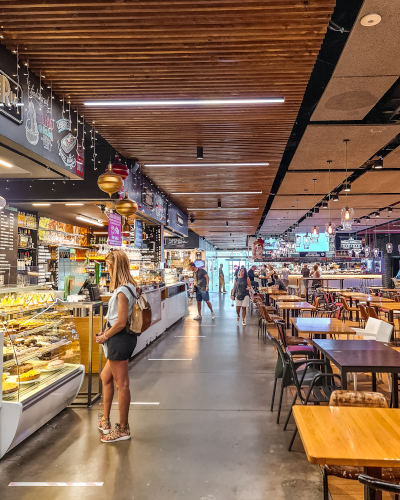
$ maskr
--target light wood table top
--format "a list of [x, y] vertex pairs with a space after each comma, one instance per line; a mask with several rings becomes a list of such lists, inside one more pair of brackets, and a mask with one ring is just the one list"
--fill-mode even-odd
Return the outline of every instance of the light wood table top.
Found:
[[297, 405], [292, 408], [294, 416], [309, 462], [317, 464], [364, 466], [369, 467], [400, 467], [400, 409], [343, 407], [313, 406], [303, 406]]
[[377, 306], [377, 305], [383, 309], [391, 311], [395, 310], [399, 310], [400, 312], [400, 302], [394, 302], [396, 301], [388, 302], [382, 302], [378, 300], [374, 300], [376, 301], [371, 301], [370, 304], [372, 306]]
[[291, 310], [300, 309], [308, 309], [312, 310], [316, 308], [315, 307], [307, 302], [277, 302], [276, 304], [279, 309]]
[[260, 291], [266, 294], [283, 295], [288, 294], [288, 292], [286, 291], [281, 290], [277, 290], [266, 287], [262, 287], [258, 289], [260, 290]]
[[270, 295], [271, 298], [275, 300], [280, 302], [284, 301], [298, 302], [302, 301], [302, 298], [300, 296], [294, 295]]
[[341, 321], [337, 319], [333, 318], [311, 318], [292, 318], [291, 321], [294, 326], [299, 333], [326, 334], [332, 333], [333, 334], [343, 334], [347, 335], [351, 334], [354, 335], [355, 333], [353, 329]]
[[343, 295], [345, 297], [362, 300], [360, 299], [365, 299], [371, 295], [363, 293], [357, 292], [342, 292], [341, 295]]

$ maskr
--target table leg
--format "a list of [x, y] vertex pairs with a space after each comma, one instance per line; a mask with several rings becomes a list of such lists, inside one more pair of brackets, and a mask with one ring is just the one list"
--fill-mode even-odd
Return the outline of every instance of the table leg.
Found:
[[372, 373], [372, 392], [376, 392], [377, 391], [376, 374], [377, 373]]
[[[350, 310], [349, 316], [351, 321], [353, 321], [353, 312]], [[350, 308], [354, 307], [353, 306], [353, 304], [352, 297], [349, 297], [350, 303]]]
[[393, 319], [394, 317], [393, 310], [389, 310], [388, 313], [388, 320], [389, 322], [393, 322], [394, 321]]
[[287, 328], [289, 328], [290, 322], [290, 311], [288, 310], [286, 310], [286, 324]]
[[[359, 322], [359, 309], [357, 309], [356, 314], [356, 322], [360, 323]], [[356, 307], [358, 307], [358, 305], [359, 301], [356, 301]]]
[[341, 386], [342, 390], [347, 390], [347, 371], [342, 369], [341, 372]]
[[397, 408], [399, 407], [398, 394], [398, 373], [393, 373], [392, 376], [392, 398], [393, 408]]
[[[366, 486], [364, 486], [364, 499], [367, 500], [382, 500], [382, 492], [378, 490], [374, 490], [369, 488]], [[364, 467], [364, 473], [367, 475], [377, 479], [382, 479], [382, 468], [376, 467]]]

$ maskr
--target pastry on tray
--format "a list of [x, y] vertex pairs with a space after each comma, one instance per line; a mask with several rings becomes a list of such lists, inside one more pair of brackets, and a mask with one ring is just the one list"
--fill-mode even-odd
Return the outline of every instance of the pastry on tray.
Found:
[[17, 381], [23, 382], [36, 380], [37, 379], [40, 377], [41, 372], [39, 370], [35, 370], [33, 369], [29, 371], [20, 375], [21, 376], [17, 377]]
[[16, 365], [12, 366], [10, 370], [10, 374], [12, 375], [16, 375], [25, 373], [33, 369], [34, 368], [32, 364], [28, 363], [24, 363], [20, 365], [19, 366], [19, 367]]
[[17, 391], [19, 386], [18, 383], [8, 382], [3, 382], [2, 385], [2, 390], [3, 394], [6, 394], [11, 393]]
[[64, 365], [64, 361], [59, 359], [57, 359], [52, 361], [47, 364], [46, 369], [51, 370], [55, 368], [60, 368]]

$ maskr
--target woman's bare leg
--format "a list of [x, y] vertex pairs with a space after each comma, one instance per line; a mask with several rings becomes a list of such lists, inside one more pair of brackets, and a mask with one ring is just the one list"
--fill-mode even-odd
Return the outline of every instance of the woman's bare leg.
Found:
[[241, 307], [240, 306], [236, 306], [237, 317], [240, 318], [240, 311]]
[[110, 411], [114, 394], [114, 380], [110, 365], [110, 361], [107, 361], [101, 373], [101, 378], [103, 386], [103, 414], [104, 418], [110, 418]]
[[119, 424], [122, 426], [126, 426], [128, 423], [128, 415], [130, 407], [131, 398], [129, 385], [128, 364], [128, 360], [124, 361], [109, 361], [111, 368], [112, 374], [115, 381], [118, 392], [118, 397], [119, 415], [120, 419]]

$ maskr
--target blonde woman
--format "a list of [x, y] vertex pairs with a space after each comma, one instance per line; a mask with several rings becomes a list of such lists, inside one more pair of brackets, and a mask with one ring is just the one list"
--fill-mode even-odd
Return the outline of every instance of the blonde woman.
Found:
[[[132, 314], [133, 306], [137, 296], [136, 285], [130, 273], [129, 261], [125, 253], [120, 250], [108, 252], [105, 260], [111, 279], [110, 288], [113, 294], [110, 299], [106, 318], [107, 322], [104, 332], [99, 333], [96, 337], [96, 342], [104, 345], [104, 351], [107, 361], [101, 375], [103, 386], [103, 397], [104, 413], [97, 428], [102, 431], [101, 441], [107, 443], [131, 439], [128, 418], [131, 398], [130, 394], [128, 370], [128, 362], [134, 351], [137, 341], [137, 336], [129, 333], [128, 319]], [[119, 423], [116, 424], [115, 429], [111, 431], [110, 411], [114, 393], [114, 380], [118, 391]]]

